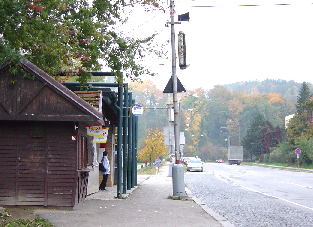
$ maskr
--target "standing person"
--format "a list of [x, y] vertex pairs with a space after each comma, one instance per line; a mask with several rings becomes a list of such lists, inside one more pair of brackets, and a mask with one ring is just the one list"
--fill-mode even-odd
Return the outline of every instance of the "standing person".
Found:
[[103, 153], [103, 156], [101, 160], [102, 165], [103, 163], [104, 171], [102, 171], [103, 177], [102, 181], [99, 187], [99, 190], [106, 190], [106, 184], [108, 177], [108, 176], [110, 173], [110, 164], [107, 156], [107, 152], [105, 150]]
[[160, 173], [159, 172], [159, 169], [161, 165], [161, 161], [162, 162], [159, 156], [155, 161], [154, 164], [156, 167], [156, 174]]

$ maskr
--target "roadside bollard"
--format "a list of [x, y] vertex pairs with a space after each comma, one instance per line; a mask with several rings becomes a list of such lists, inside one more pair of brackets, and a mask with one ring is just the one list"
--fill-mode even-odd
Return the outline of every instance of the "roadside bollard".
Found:
[[186, 196], [185, 190], [184, 177], [184, 168], [182, 164], [174, 164], [172, 170], [172, 174], [173, 192], [173, 197], [179, 197]]

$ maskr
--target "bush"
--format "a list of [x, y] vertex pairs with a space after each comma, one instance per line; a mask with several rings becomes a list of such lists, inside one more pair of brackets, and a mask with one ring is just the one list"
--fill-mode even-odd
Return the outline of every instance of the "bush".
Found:
[[293, 149], [289, 143], [284, 142], [279, 144], [278, 145], [278, 146], [273, 149], [268, 158], [269, 162], [286, 163], [294, 163], [295, 161], [295, 154], [293, 153]]
[[301, 138], [296, 141], [297, 148], [298, 146], [302, 151], [301, 155], [300, 156], [300, 163], [303, 164], [312, 164], [313, 158], [313, 138], [308, 138], [310, 139], [305, 138]]
[[53, 227], [53, 226], [48, 220], [37, 217], [32, 220], [26, 219], [13, 219], [7, 209], [3, 209], [5, 210], [0, 210], [0, 226], [3, 227]]
[[152, 175], [156, 174], [156, 167], [154, 166], [147, 166], [145, 167], [144, 167], [138, 170], [138, 174], [141, 175]]
[[7, 227], [53, 227], [53, 225], [48, 221], [44, 219], [37, 217], [33, 220], [23, 219], [19, 219], [11, 221], [10, 221], [3, 226]]

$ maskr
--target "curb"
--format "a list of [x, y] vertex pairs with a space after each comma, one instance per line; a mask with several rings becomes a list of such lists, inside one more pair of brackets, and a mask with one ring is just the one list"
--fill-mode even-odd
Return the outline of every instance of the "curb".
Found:
[[236, 226], [231, 223], [224, 217], [220, 215], [211, 209], [204, 203], [200, 200], [194, 196], [193, 195], [191, 191], [186, 187], [185, 186], [185, 190], [188, 196], [197, 204], [207, 213], [211, 216], [217, 221], [224, 227], [234, 227]]
[[[273, 165], [261, 164], [257, 164], [255, 163], [250, 165], [254, 166], [268, 167], [275, 168], [290, 170], [293, 170], [301, 172], [312, 172], [313, 174], [313, 170], [311, 169], [298, 168], [294, 167], [277, 166]], [[245, 164], [248, 165], [250, 164]], [[243, 164], [245, 165], [244, 163]]]

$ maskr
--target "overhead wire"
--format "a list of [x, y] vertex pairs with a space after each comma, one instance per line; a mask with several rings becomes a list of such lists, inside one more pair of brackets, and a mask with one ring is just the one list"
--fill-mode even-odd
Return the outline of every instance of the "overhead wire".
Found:
[[[283, 1], [276, 1], [276, 3], [271, 1], [270, 3], [265, 1], [238, 1], [238, 3], [230, 2], [230, 4], [227, 3], [227, 1], [202, 1], [192, 0], [193, 4], [194, 3], [191, 7], [202, 8], [208, 8], [223, 7], [219, 4], [223, 4], [223, 6], [227, 5], [227, 6], [231, 6], [231, 5], [239, 7], [259, 7], [272, 5], [281, 6], [292, 6], [301, 4], [305, 4], [312, 5], [313, 3], [313, 2], [309, 1], [305, 2], [302, 1], [301, 3], [297, 2], [292, 2], [287, 0]], [[198, 6], [197, 3], [197, 2], [199, 2]]]

